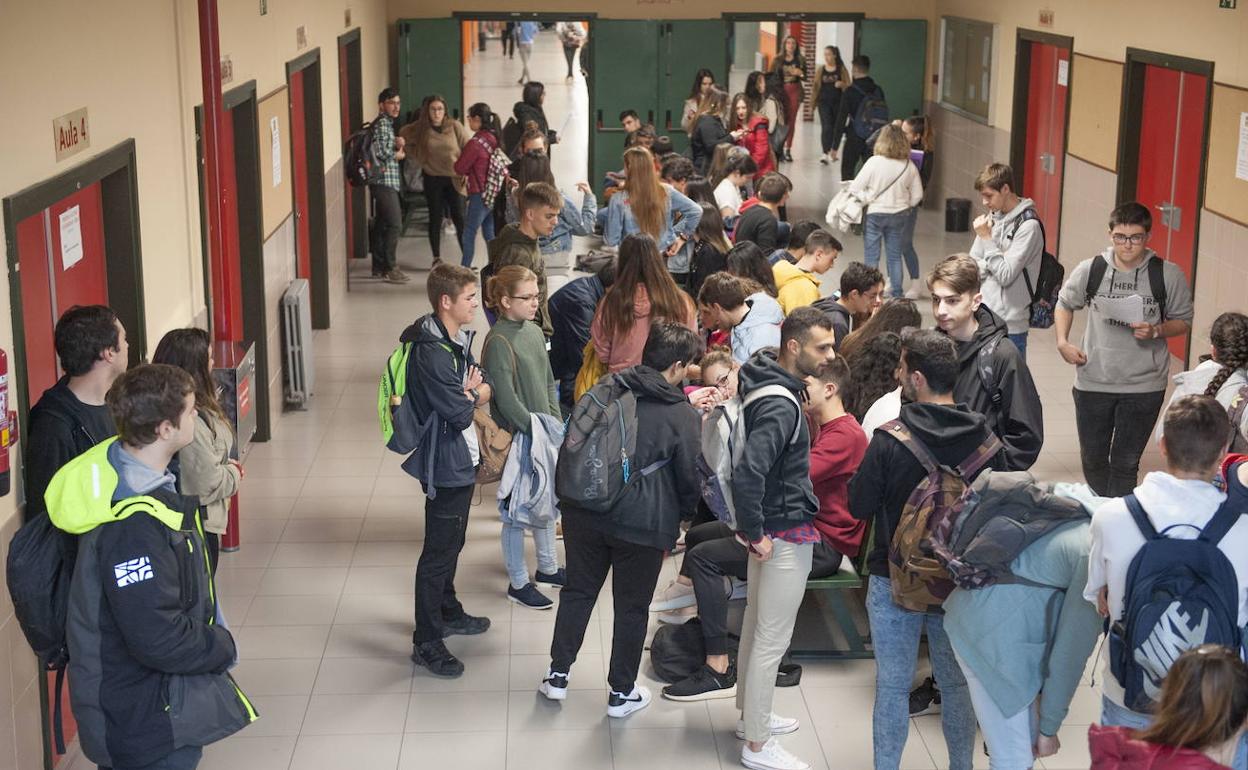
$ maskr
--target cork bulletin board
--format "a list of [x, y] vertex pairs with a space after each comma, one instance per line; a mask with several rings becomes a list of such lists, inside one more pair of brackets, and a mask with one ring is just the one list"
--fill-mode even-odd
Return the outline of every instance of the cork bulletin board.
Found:
[[1248, 113], [1248, 89], [1215, 83], [1213, 90], [1209, 134], [1204, 207], [1220, 215], [1248, 226], [1248, 181], [1242, 177], [1248, 176], [1248, 155], [1248, 145], [1241, 150], [1241, 144], [1248, 139], [1242, 133], [1243, 114]]
[[1122, 98], [1123, 63], [1105, 60], [1076, 53], [1072, 58], [1068, 153], [1112, 172], [1116, 172], [1118, 148], [1120, 109]]
[[262, 98], [257, 104], [260, 186], [261, 194], [263, 231], [265, 240], [292, 214], [292, 171], [289, 118], [288, 91], [287, 86], [282, 86]]

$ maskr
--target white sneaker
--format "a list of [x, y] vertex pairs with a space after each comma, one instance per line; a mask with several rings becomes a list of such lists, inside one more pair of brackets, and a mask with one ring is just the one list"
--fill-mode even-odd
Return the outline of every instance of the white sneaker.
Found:
[[[799, 720], [795, 718], [785, 717], [779, 715], [773, 712], [770, 716], [770, 728], [772, 736], [779, 735], [789, 734], [798, 730], [800, 726]], [[735, 733], [738, 740], [745, 740], [745, 729], [743, 720], [738, 720]]]
[[690, 606], [669, 612], [657, 613], [656, 618], [660, 623], [668, 625], [682, 625], [699, 616], [697, 606]]
[[650, 704], [652, 697], [648, 688], [635, 684], [632, 692], [624, 694], [613, 691], [609, 694], [607, 713], [608, 717], [617, 718], [622, 718], [642, 709]]
[[916, 279], [911, 281], [911, 285], [906, 291], [904, 295], [907, 298], [914, 300], [926, 299], [927, 295], [919, 280]]
[[750, 750], [748, 743], [742, 747], [741, 760], [742, 765], [753, 770], [810, 770], [811, 766], [789, 752], [773, 737], [766, 742], [760, 751], [756, 752]]
[[689, 607], [697, 604], [693, 586], [684, 584], [674, 579], [669, 585], [655, 594], [649, 608], [649, 612], [665, 612]]
[[548, 674], [542, 681], [539, 686], [538, 691], [548, 699], [556, 701], [562, 701], [567, 699], [568, 681], [570, 678], [570, 673], [561, 673], [548, 670]]

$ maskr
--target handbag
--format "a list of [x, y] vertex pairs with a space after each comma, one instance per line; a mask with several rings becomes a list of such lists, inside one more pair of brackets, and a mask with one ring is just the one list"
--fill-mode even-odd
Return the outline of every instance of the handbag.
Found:
[[883, 188], [869, 201], [864, 201], [851, 191], [848, 185], [842, 187], [830, 202], [825, 217], [826, 222], [832, 227], [842, 232], [848, 232], [852, 226], [862, 226], [868, 206], [876, 201], [902, 178], [913, 164], [907, 161], [900, 172], [888, 185]]
[[591, 338], [587, 343], [583, 352], [583, 362], [575, 380], [574, 393], [574, 400], [578, 401], [587, 392], [604, 376], [608, 373], [608, 368], [599, 358]]
[[[475, 479], [477, 484], [486, 484], [496, 482], [501, 479], [513, 438], [512, 434], [498, 425], [485, 407], [475, 407], [473, 415], [473, 424], [478, 436], [479, 462]], [[495, 337], [508, 346], [513, 362], [513, 374], [516, 370], [517, 364], [514, 350], [504, 338]]]

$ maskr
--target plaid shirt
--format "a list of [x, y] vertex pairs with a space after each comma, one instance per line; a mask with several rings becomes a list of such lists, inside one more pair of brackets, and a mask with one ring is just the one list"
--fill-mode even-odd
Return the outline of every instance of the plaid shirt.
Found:
[[375, 184], [393, 189], [402, 193], [402, 180], [399, 162], [394, 156], [396, 151], [394, 125], [393, 121], [383, 112], [375, 119], [374, 146], [377, 157], [386, 159], [380, 177]]

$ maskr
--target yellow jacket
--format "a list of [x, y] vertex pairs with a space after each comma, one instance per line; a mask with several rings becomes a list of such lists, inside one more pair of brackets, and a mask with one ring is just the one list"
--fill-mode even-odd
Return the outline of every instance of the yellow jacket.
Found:
[[786, 316], [797, 308], [810, 305], [820, 298], [821, 281], [814, 273], [804, 270], [785, 260], [780, 260], [773, 267], [773, 274], [778, 290], [777, 300]]

